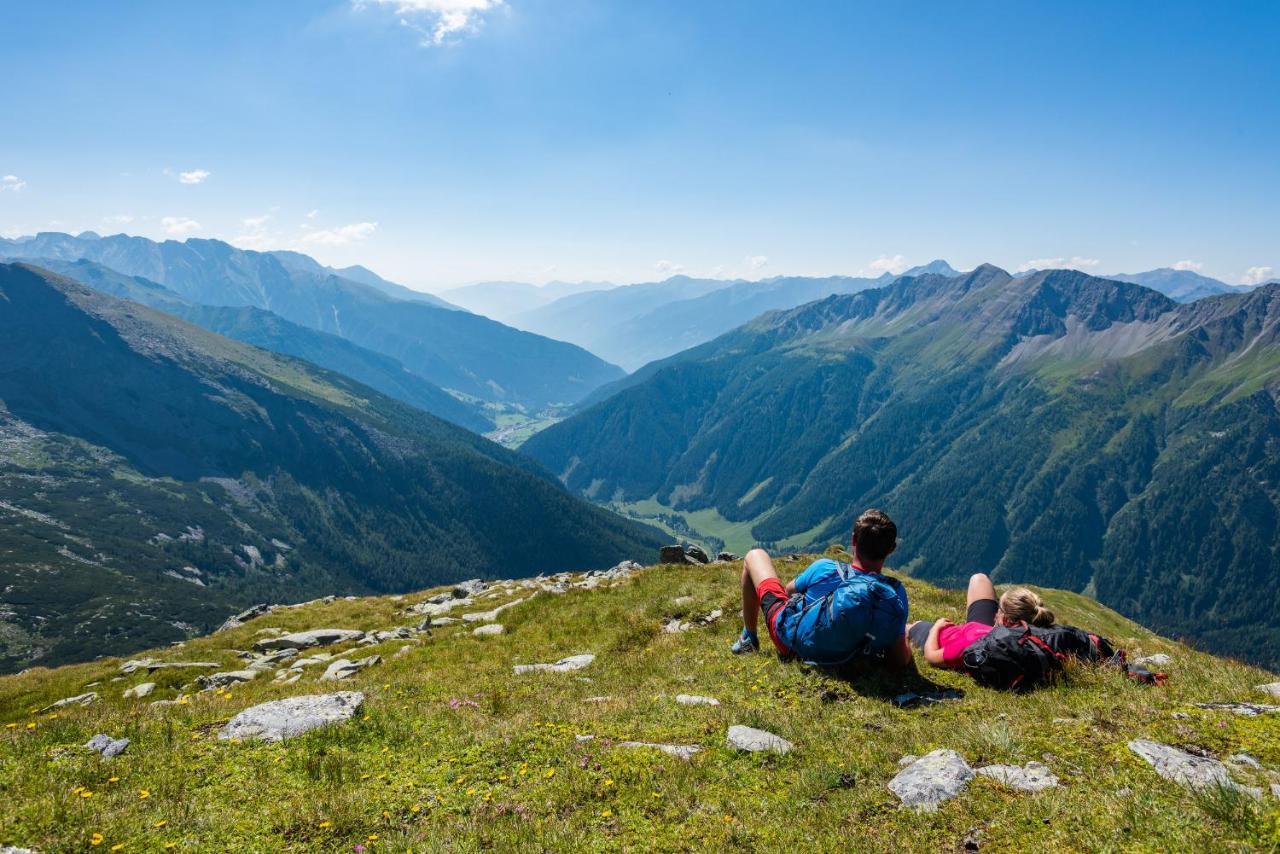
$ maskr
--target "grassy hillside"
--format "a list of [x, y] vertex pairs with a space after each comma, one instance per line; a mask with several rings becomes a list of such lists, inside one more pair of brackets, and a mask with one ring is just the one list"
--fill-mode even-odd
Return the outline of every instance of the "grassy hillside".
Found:
[[208, 631], [230, 610], [266, 599], [296, 601], [327, 593], [396, 592], [473, 576], [506, 577], [537, 572], [548, 564], [576, 570], [610, 566], [628, 554], [657, 547], [661, 536], [578, 500], [535, 464], [487, 440], [327, 370], [218, 336], [137, 304], [105, 296], [65, 279], [24, 265], [0, 265], [0, 529], [0, 671], [122, 653]]
[[[1135, 653], [1172, 655], [1168, 686], [1145, 689], [1109, 671], [1074, 670], [1065, 684], [1020, 698], [979, 689], [960, 674], [931, 671], [891, 679], [871, 673], [839, 681], [765, 654], [732, 658], [738, 566], [646, 569], [612, 586], [537, 594], [499, 615], [505, 634], [476, 638], [467, 623], [441, 627], [415, 641], [391, 640], [348, 657], [382, 654], [383, 662], [344, 682], [318, 682], [319, 664], [293, 685], [274, 684], [271, 673], [224, 691], [198, 692], [180, 670], [121, 676], [118, 658], [0, 678], [0, 842], [45, 850], [120, 850], [430, 850], [776, 850], [803, 838], [811, 850], [954, 850], [970, 837], [989, 850], [1271, 850], [1280, 844], [1280, 811], [1275, 800], [1194, 793], [1159, 777], [1125, 747], [1132, 738], [1148, 737], [1224, 757], [1245, 750], [1267, 769], [1239, 771], [1239, 781], [1266, 787], [1280, 766], [1280, 733], [1274, 715], [1250, 718], [1196, 708], [1198, 702], [1262, 699], [1253, 687], [1275, 676], [1161, 639], [1079, 594], [1042, 591], [1063, 619], [1101, 631]], [[404, 610], [424, 594], [345, 600], [275, 612], [236, 629], [150, 653], [168, 661], [214, 661], [227, 671], [244, 665], [235, 653], [276, 630], [330, 627], [383, 630], [417, 621]], [[1063, 786], [1040, 794], [1019, 793], [982, 776], [933, 814], [902, 809], [886, 787], [902, 756], [946, 747], [959, 751], [971, 764], [1045, 762]], [[367, 696], [362, 712], [349, 722], [277, 744], [219, 742], [217, 730], [241, 710], [266, 700], [333, 690], [359, 690]], [[789, 756], [740, 754], [725, 747], [725, 731], [733, 723], [761, 727], [795, 742]], [[907, 578], [915, 618], [961, 617], [962, 595]], [[512, 675], [512, 664], [550, 661], [591, 652], [596, 661], [578, 672]], [[906, 710], [891, 703], [894, 694], [938, 688], [962, 691], [960, 700]], [[80, 747], [97, 732], [133, 739], [126, 753], [108, 762]], [[666, 618], [704, 614], [718, 607], [727, 615], [710, 625], [675, 634], [660, 630]], [[618, 747], [626, 739], [705, 747], [688, 762], [655, 750]], [[515, 583], [497, 587], [453, 617], [531, 595]], [[97, 704], [36, 715], [35, 709], [87, 689], [102, 694]], [[148, 700], [124, 699], [122, 692], [145, 679], [159, 684]], [[715, 696], [719, 707], [677, 705], [676, 694]], [[790, 577], [806, 563], [798, 559], [779, 566]], [[152, 706], [185, 696], [185, 704]]]

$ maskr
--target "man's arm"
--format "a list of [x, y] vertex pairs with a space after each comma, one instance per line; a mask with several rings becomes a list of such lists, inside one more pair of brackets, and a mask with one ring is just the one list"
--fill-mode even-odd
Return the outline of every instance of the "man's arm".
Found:
[[942, 629], [954, 625], [943, 617], [934, 622], [924, 646], [924, 659], [933, 666], [942, 667], [944, 662], [944, 655], [939, 643], [939, 637]]
[[909, 667], [913, 664], [913, 656], [905, 633], [898, 644], [891, 646], [885, 653], [886, 662], [893, 668], [902, 669]]

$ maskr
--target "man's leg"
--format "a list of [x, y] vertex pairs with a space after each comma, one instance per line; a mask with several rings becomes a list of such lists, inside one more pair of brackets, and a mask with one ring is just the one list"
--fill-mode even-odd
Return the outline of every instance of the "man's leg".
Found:
[[768, 578], [779, 578], [770, 557], [763, 549], [753, 549], [745, 556], [742, 575], [742, 591], [743, 607], [742, 616], [744, 628], [752, 635], [757, 635], [758, 621], [761, 605], [757, 590], [761, 582]]

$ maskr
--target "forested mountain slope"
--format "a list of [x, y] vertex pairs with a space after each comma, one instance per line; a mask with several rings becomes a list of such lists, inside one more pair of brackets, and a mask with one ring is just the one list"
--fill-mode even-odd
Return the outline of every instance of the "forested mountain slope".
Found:
[[123, 652], [209, 630], [236, 608], [262, 599], [284, 601], [337, 592], [392, 591], [476, 575], [505, 576], [536, 573], [546, 566], [605, 567], [659, 541], [655, 533], [572, 497], [537, 465], [469, 432], [308, 363], [235, 342], [131, 302], [108, 297], [54, 274], [24, 265], [0, 265], [0, 557], [3, 561], [0, 664], [4, 669]]
[[987, 264], [959, 278], [925, 275], [767, 315], [714, 341], [654, 364], [610, 388], [612, 396], [532, 438], [522, 449], [560, 474], [573, 490], [641, 516], [665, 520], [739, 548], [758, 541], [796, 547], [844, 537], [857, 509], [882, 505], [902, 526], [901, 559], [923, 578], [958, 584], [974, 571], [1082, 590], [1166, 633], [1194, 638], [1211, 648], [1274, 665], [1280, 658], [1280, 585], [1276, 585], [1280, 534], [1280, 424], [1276, 393], [1280, 372], [1280, 286], [1181, 305], [1149, 289], [1069, 271], [1045, 271], [1018, 280]]

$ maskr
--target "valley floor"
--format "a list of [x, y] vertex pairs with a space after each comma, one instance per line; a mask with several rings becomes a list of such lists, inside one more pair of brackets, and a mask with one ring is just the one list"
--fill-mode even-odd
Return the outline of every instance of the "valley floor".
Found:
[[[804, 840], [806, 851], [962, 850], [967, 840], [988, 850], [1273, 850], [1280, 845], [1280, 801], [1216, 791], [1196, 793], [1161, 777], [1126, 747], [1131, 739], [1148, 738], [1223, 758], [1244, 752], [1261, 764], [1232, 772], [1267, 793], [1280, 768], [1280, 714], [1245, 716], [1197, 707], [1197, 703], [1265, 700], [1254, 687], [1277, 677], [1163, 640], [1080, 595], [1046, 590], [1047, 599], [1064, 620], [1102, 632], [1135, 654], [1168, 653], [1172, 678], [1164, 688], [1144, 688], [1111, 671], [1074, 670], [1065, 684], [1023, 697], [980, 690], [960, 674], [923, 669], [919, 674], [834, 679], [766, 654], [733, 658], [726, 650], [737, 631], [738, 567], [718, 563], [707, 567], [657, 567], [581, 589], [582, 576], [538, 584], [498, 583], [450, 613], [427, 635], [324, 648], [336, 658], [383, 657], [349, 680], [319, 681], [325, 662], [301, 669], [292, 685], [266, 671], [252, 681], [203, 692], [178, 668], [123, 674], [117, 658], [0, 678], [0, 843], [42, 851], [235, 851], [778, 850]], [[236, 652], [281, 632], [320, 628], [391, 629], [420, 621], [405, 609], [428, 600], [430, 593], [337, 601], [275, 611], [231, 630], [149, 654], [165, 661], [206, 661], [230, 672], [246, 666]], [[980, 776], [934, 813], [906, 810], [887, 788], [905, 754], [920, 756], [939, 748], [955, 749], [971, 764], [1044, 762], [1063, 785], [1032, 795]], [[352, 720], [275, 744], [217, 739], [232, 716], [263, 701], [336, 691], [362, 691], [365, 704]], [[907, 578], [914, 618], [961, 617], [963, 595]], [[725, 745], [727, 729], [738, 724], [769, 730], [795, 744], [787, 755], [741, 753]], [[573, 672], [513, 672], [513, 665], [550, 662], [589, 652], [595, 660]], [[106, 760], [82, 747], [97, 732], [132, 740], [124, 754]], [[949, 689], [960, 699], [906, 709], [891, 702], [896, 694]], [[702, 747], [688, 760], [650, 748], [623, 747], [626, 740]], [[457, 618], [524, 600], [493, 616], [502, 633], [477, 636], [472, 630], [493, 620]], [[38, 712], [51, 702], [88, 691], [100, 694], [93, 704]], [[122, 692], [146, 680], [157, 685], [147, 699], [125, 699]], [[714, 697], [720, 705], [677, 704], [680, 694]], [[790, 578], [804, 565], [786, 562], [779, 569]], [[683, 631], [663, 631], [674, 617], [686, 622]]]

